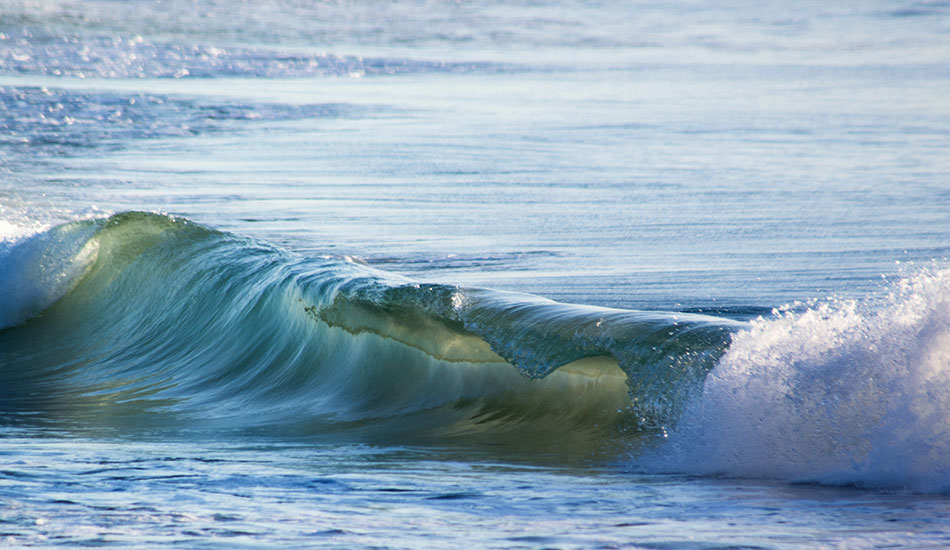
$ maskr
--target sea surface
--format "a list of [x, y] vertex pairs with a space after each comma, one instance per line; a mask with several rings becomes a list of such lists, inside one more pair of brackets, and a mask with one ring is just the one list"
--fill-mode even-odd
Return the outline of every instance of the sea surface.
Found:
[[249, 0], [0, 0], [0, 546], [23, 548], [628, 548], [633, 549], [944, 548], [950, 545], [950, 5], [944, 1], [788, 2], [377, 1]]

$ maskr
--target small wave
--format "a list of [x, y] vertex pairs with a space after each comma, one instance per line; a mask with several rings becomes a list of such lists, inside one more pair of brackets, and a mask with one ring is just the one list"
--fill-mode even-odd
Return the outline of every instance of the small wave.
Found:
[[271, 103], [248, 104], [226, 99], [213, 100], [144, 93], [120, 93], [26, 86], [14, 87], [0, 87], [0, 109], [6, 114], [0, 121], [0, 138], [12, 153], [26, 153], [32, 163], [39, 157], [59, 158], [80, 153], [87, 155], [98, 149], [108, 151], [124, 148], [129, 141], [138, 140], [211, 134], [235, 130], [239, 124], [251, 123], [260, 124], [309, 119], [356, 118], [385, 111], [386, 107], [331, 104], [282, 105]]
[[138, 78], [211, 78], [238, 77], [277, 78], [354, 77], [385, 75], [431, 73], [500, 73], [526, 70], [511, 64], [480, 62], [436, 61], [405, 58], [375, 58], [319, 52], [244, 46], [214, 47], [205, 42], [169, 41], [146, 39], [139, 35], [82, 35], [67, 36], [41, 29], [11, 29], [9, 33], [0, 33], [0, 74], [24, 74], [63, 77], [121, 79]]

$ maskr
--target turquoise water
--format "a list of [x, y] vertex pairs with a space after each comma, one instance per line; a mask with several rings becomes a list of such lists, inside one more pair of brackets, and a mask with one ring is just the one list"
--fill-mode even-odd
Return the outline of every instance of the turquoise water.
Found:
[[950, 185], [950, 9], [943, 3], [871, 3], [859, 6], [741, 4], [427, 3], [194, 2], [0, 2], [0, 540], [13, 547], [104, 546], [419, 548], [655, 548], [940, 547], [948, 545], [950, 362]]

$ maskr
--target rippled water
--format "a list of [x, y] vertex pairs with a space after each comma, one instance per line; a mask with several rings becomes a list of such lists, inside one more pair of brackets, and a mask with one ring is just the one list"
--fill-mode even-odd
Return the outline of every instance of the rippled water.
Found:
[[419, 450], [247, 440], [210, 441], [202, 445], [173, 441], [127, 441], [120, 447], [110, 440], [54, 438], [39, 440], [31, 433], [4, 439], [21, 457], [14, 474], [6, 470], [3, 490], [6, 541], [19, 545], [245, 547], [346, 547], [449, 548], [464, 542], [476, 547], [647, 548], [768, 548], [870, 546], [938, 547], [946, 544], [945, 519], [947, 504], [943, 497], [870, 493], [860, 490], [635, 474], [621, 469], [580, 469], [484, 462]]
[[734, 4], [413, 2], [37, 2], [0, 0], [0, 383], [0, 541], [17, 546], [658, 548], [945, 547], [950, 450], [947, 444], [950, 283], [946, 263], [950, 241], [950, 9], [942, 2], [872, 2], [857, 6]]

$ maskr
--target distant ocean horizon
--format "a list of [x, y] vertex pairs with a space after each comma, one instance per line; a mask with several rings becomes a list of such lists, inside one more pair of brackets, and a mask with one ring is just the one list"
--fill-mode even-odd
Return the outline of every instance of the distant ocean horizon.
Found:
[[0, 544], [13, 547], [362, 548], [737, 548], [942, 547], [950, 544], [950, 118], [950, 5], [942, 2], [874, 2], [852, 5], [758, 3], [414, 2], [72, 1], [0, 1]]

